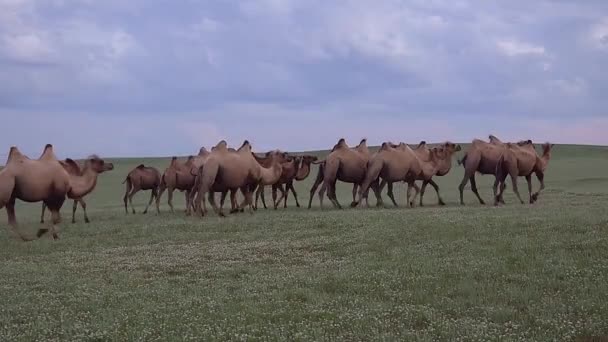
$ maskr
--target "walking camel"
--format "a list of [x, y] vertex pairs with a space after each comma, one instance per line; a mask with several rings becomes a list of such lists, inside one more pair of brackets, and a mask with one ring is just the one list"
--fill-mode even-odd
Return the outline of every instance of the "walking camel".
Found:
[[[309, 175], [311, 170], [311, 164], [319, 159], [318, 157], [309, 155], [304, 155], [299, 157], [299, 165], [295, 168], [295, 172], [291, 173], [284, 171], [282, 176], [277, 185], [282, 194], [277, 200], [277, 204], [280, 204], [281, 200], [285, 201], [283, 207], [286, 208], [289, 194], [289, 191], [291, 191], [293, 195], [296, 202], [296, 206], [299, 208], [300, 207], [294, 185], [293, 186], [294, 181], [302, 181], [306, 179]], [[283, 183], [286, 186], [283, 190]]]
[[141, 164], [132, 170], [131, 170], [123, 182], [123, 184], [126, 184], [125, 194], [123, 198], [125, 213], [128, 214], [128, 204], [130, 204], [133, 214], [135, 214], [135, 209], [132, 202], [132, 198], [137, 192], [142, 191], [150, 190], [151, 194], [150, 199], [143, 213], [146, 214], [150, 205], [151, 205], [153, 201], [158, 195], [158, 191], [161, 180], [160, 172], [156, 168], [144, 166], [146, 165]]
[[[33, 160], [22, 154], [17, 147], [11, 147], [5, 168], [0, 171], [0, 209], [6, 207], [9, 226], [22, 240], [29, 241], [33, 239], [24, 235], [19, 231], [15, 213], [15, 204], [17, 199], [27, 202], [44, 202], [51, 213], [51, 222], [48, 228], [40, 228], [36, 234], [38, 238], [50, 231], [53, 239], [58, 239], [58, 231], [56, 227], [61, 221], [60, 210], [67, 196], [71, 198], [81, 198], [89, 192], [94, 181], [92, 177], [80, 175], [70, 175], [60, 163], [54, 154], [52, 145], [47, 144], [42, 154], [38, 160]], [[97, 158], [91, 165], [91, 169], [98, 173], [104, 170], [104, 161]]]
[[177, 190], [185, 192], [186, 212], [187, 212], [190, 205], [190, 192], [194, 185], [196, 177], [191, 173], [191, 169], [194, 168], [195, 156], [189, 156], [186, 162], [182, 163], [176, 159], [178, 157], [173, 157], [169, 166], [162, 175], [157, 197], [156, 198], [156, 205], [157, 213], [160, 213], [160, 200], [166, 189], [167, 193], [167, 201], [172, 213], [174, 213], [173, 198], [173, 192]]
[[[106, 163], [96, 155], [91, 155], [85, 162], [84, 168], [82, 170], [77, 162], [69, 158], [59, 162], [70, 175], [75, 176], [80, 176], [85, 177], [84, 181], [85, 181], [91, 186], [80, 198], [71, 198], [68, 193], [68, 198], [73, 199], [72, 216], [72, 223], [76, 223], [75, 214], [79, 203], [83, 210], [85, 223], [90, 223], [87, 213], [87, 206], [83, 197], [92, 192], [95, 188], [97, 184], [97, 176], [101, 173], [113, 170], [114, 167], [112, 163]], [[41, 214], [40, 223], [44, 223], [44, 217], [46, 205], [43, 201]], [[101, 169], [95, 167], [96, 164], [101, 165]], [[99, 172], [96, 170], [102, 170]]]

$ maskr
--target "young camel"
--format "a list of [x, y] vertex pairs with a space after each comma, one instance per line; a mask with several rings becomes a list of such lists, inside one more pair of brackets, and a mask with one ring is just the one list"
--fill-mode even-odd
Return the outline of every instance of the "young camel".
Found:
[[[542, 145], [543, 152], [542, 156], [538, 156], [534, 146], [530, 140], [514, 144], [508, 143], [506, 149], [498, 162], [496, 170], [496, 180], [493, 188], [495, 197], [495, 205], [498, 205], [503, 194], [505, 188], [504, 184], [507, 176], [510, 176], [513, 184], [513, 189], [516, 195], [522, 204], [524, 203], [519, 193], [517, 185], [517, 177], [525, 177], [528, 185], [529, 197], [529, 203], [532, 204], [537, 201], [541, 191], [545, 189], [544, 180], [544, 174], [551, 158], [551, 150], [554, 145], [547, 143]], [[532, 194], [532, 174], [535, 173], [540, 183], [540, 188], [536, 193]], [[497, 196], [497, 187], [501, 183], [500, 192]]]
[[147, 167], [142, 164], [140, 164], [130, 172], [122, 183], [127, 185], [126, 186], [125, 194], [123, 198], [125, 213], [128, 214], [128, 204], [130, 204], [133, 214], [136, 214], [132, 201], [134, 195], [141, 190], [151, 190], [151, 195], [148, 204], [143, 212], [143, 215], [147, 213], [149, 207], [158, 195], [158, 191], [161, 180], [160, 172], [155, 168], [151, 167]]
[[[364, 181], [368, 163], [371, 155], [367, 146], [367, 139], [362, 139], [359, 145], [351, 150], [342, 137], [324, 160], [314, 162], [314, 164], [320, 164], [317, 177], [310, 191], [310, 195], [308, 207], [310, 209], [315, 192], [321, 183], [324, 183], [319, 191], [320, 206], [323, 207], [323, 196], [326, 190], [329, 191], [328, 196], [334, 207], [341, 209], [341, 206], [337, 200], [335, 192], [336, 181], [339, 180], [348, 183], [353, 183], [353, 199], [351, 206], [356, 205], [356, 192], [359, 185]], [[377, 197], [379, 197], [377, 185], [373, 187]]]
[[[85, 162], [84, 169], [81, 169], [79, 165], [73, 160], [68, 158], [63, 161], [59, 161], [60, 163], [68, 173], [73, 176], [81, 176], [85, 177], [87, 182], [91, 187], [87, 190], [85, 194], [78, 198], [72, 198], [69, 193], [67, 197], [73, 200], [72, 215], [72, 223], [75, 223], [75, 213], [79, 203], [83, 210], [85, 223], [90, 223], [87, 213], [87, 205], [83, 198], [85, 196], [93, 191], [97, 184], [97, 176], [101, 173], [113, 170], [114, 167], [112, 163], [106, 163], [96, 155], [91, 155]], [[44, 217], [46, 205], [43, 201], [40, 223], [44, 223]], [[102, 170], [99, 172], [95, 171], [97, 170]], [[89, 183], [88, 180], [92, 180]]]
[[[293, 195], [296, 202], [296, 205], [299, 209], [300, 205], [298, 201], [297, 194], [293, 185], [294, 181], [300, 181], [304, 180], [309, 176], [311, 169], [311, 164], [317, 161], [318, 157], [309, 155], [299, 156], [299, 165], [295, 168], [295, 172], [290, 174], [288, 177], [284, 168], [284, 173], [277, 185], [279, 190], [281, 191], [281, 195], [275, 204], [275, 208], [283, 199], [284, 203], [283, 207], [286, 208], [289, 194], [289, 191], [291, 191]], [[286, 185], [285, 186], [284, 190], [282, 184]]]
[[194, 185], [195, 181], [195, 176], [192, 175], [191, 168], [196, 168], [194, 164], [195, 160], [195, 156], [189, 156], [185, 163], [180, 163], [177, 159], [177, 157], [173, 157], [169, 167], [164, 172], [161, 178], [158, 194], [156, 198], [156, 203], [157, 213], [160, 213], [160, 201], [163, 193], [167, 190], [168, 204], [172, 213], [174, 213], [174, 207], [172, 202], [173, 198], [173, 192], [177, 190], [185, 192], [186, 208], [190, 207], [190, 191]]
[[[461, 150], [461, 146], [450, 142], [445, 142], [438, 147], [438, 154], [440, 166], [435, 175], [433, 176], [445, 176], [451, 170], [452, 164], [452, 155]], [[427, 185], [430, 184], [436, 191], [439, 205], [445, 205], [445, 203], [442, 199], [439, 193], [439, 186], [431, 179], [424, 180], [420, 191], [420, 206], [423, 206], [423, 198]], [[422, 141], [414, 151], [418, 155], [420, 159], [427, 161], [431, 159], [431, 149], [427, 148], [426, 142]]]
[[[262, 203], [265, 209], [267, 209], [265, 198], [265, 185], [272, 185], [272, 197], [275, 211], [277, 208], [277, 190], [281, 190], [283, 193], [283, 189], [279, 187], [277, 183], [279, 183], [281, 179], [293, 173], [297, 172], [297, 168], [299, 167], [299, 159], [290, 157], [291, 158], [286, 158], [286, 162], [282, 163], [281, 166], [282, 167], [281, 178], [276, 182], [272, 184], [261, 184], [257, 185], [257, 189], [250, 189], [255, 192], [255, 202], [253, 207], [256, 211], [258, 207], [258, 201], [261, 196]], [[254, 157], [259, 164], [263, 167], [270, 168], [275, 159], [273, 155], [276, 151], [270, 151], [265, 154], [264, 157], [259, 157], [254, 154]]]
[[[40, 228], [36, 236], [40, 237], [50, 231], [54, 240], [59, 238], [56, 227], [61, 221], [60, 210], [67, 196], [71, 198], [80, 198], [89, 192], [93, 179], [89, 177], [68, 174], [54, 154], [52, 145], [47, 144], [41, 157], [37, 160], [33, 160], [24, 155], [15, 147], [11, 147], [5, 168], [0, 171], [0, 208], [6, 207], [9, 225], [12, 230], [24, 241], [29, 241], [33, 239], [25, 236], [19, 232], [15, 211], [15, 204], [17, 199], [27, 202], [44, 202], [51, 213], [52, 220], [49, 228]], [[91, 167], [98, 173], [103, 170], [103, 164], [95, 162]]]

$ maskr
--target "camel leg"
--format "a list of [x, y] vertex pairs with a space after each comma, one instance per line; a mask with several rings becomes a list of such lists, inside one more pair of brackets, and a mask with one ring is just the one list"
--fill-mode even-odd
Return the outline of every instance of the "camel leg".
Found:
[[59, 209], [54, 208], [56, 209], [51, 209], [51, 213], [52, 221], [50, 230], [52, 235], [52, 238], [55, 240], [59, 239], [58, 234], [58, 230], [56, 226], [57, 225], [61, 222], [61, 219]]
[[415, 206], [415, 200], [419, 193], [420, 193], [420, 189], [415, 182], [415, 181], [410, 182], [412, 183], [408, 183], [408, 191], [411, 187], [412, 188], [415, 190], [414, 196], [410, 199], [409, 200], [409, 195], [408, 193], [409, 206], [412, 208], [416, 207]]
[[[256, 191], [255, 198], [254, 210], [257, 210], [259, 200], [264, 190], [264, 187], [261, 185], [259, 185]], [[264, 202], [263, 205], [265, 206]]]
[[157, 190], [158, 189], [154, 188], [151, 193], [150, 199], [148, 203], [148, 204], [143, 212], [143, 214], [147, 214], [149, 207], [157, 196]]
[[[438, 199], [438, 205], [444, 206], [445, 205], [446, 205], [441, 196], [439, 192], [439, 187], [433, 179], [429, 179], [431, 180], [426, 181], [426, 184], [429, 184], [435, 189]], [[420, 197], [421, 195], [420, 202], [422, 206], [422, 198], [424, 190], [424, 186], [425, 184], [423, 184], [423, 188], [420, 191]]]
[[532, 176], [531, 174], [526, 176], [527, 186], [528, 184], [529, 199], [529, 203], [532, 204], [534, 203], [534, 201], [532, 197]]
[[330, 188], [328, 194], [328, 196], [336, 208], [337, 207], [338, 209], [342, 209], [342, 207], [338, 201], [336, 193], [336, 180], [334, 180], [334, 181], [330, 183]]
[[423, 201], [424, 194], [427, 186], [429, 183], [429, 181], [428, 180], [424, 180], [422, 184], [421, 190], [420, 193], [420, 202], [419, 204], [421, 207], [424, 206]]
[[42, 206], [40, 222], [41, 224], [44, 223], [44, 217], [46, 206], [46, 205], [43, 201]]
[[536, 174], [537, 178], [540, 183], [540, 187], [538, 191], [534, 194], [532, 196], [533, 201], [536, 202], [538, 199], [540, 195], [540, 192], [545, 189], [544, 178], [544, 173], [540, 172], [536, 172]]
[[190, 190], [185, 190], [185, 198], [186, 208], [184, 212], [187, 213], [188, 211], [187, 207], [188, 208], [190, 204]]
[[299, 209], [300, 205], [297, 196], [297, 194], [294, 187], [293, 182], [289, 182], [288, 185], [289, 191], [290, 189], [294, 197], [296, 203], [296, 207], [298, 207]]
[[[371, 183], [372, 192], [373, 191], [377, 201], [377, 207], [379, 202], [381, 206], [382, 204], [383, 206], [383, 201], [381, 196], [380, 185], [379, 180], [378, 179]], [[368, 195], [367, 191], [365, 195], [366, 207], [370, 208], [369, 207]]]
[[310, 193], [309, 201], [308, 205], [308, 209], [310, 209], [314, 195], [316, 192], [318, 188], [323, 181], [323, 171], [321, 166], [320, 166], [318, 171], [317, 176], [311, 188]]
[[479, 194], [476, 182], [475, 175], [472, 175], [470, 178], [471, 185], [471, 189], [478, 199], [480, 203], [480, 204], [485, 205], [485, 203]]
[[72, 224], [75, 224], [76, 222], [75, 217], [76, 209], [77, 211], [78, 201], [76, 200], [73, 201], [72, 214]]
[[[225, 217], [225, 215], [223, 212], [223, 208], [225, 201], [226, 197], [228, 193], [227, 191], [223, 191], [221, 194], [220, 201], [219, 213], [218, 213], [220, 217]], [[232, 200], [231, 201], [232, 203]]]
[[326, 184], [323, 184], [320, 189], [318, 194], [319, 198], [320, 207], [321, 209], [324, 207], [323, 205], [325, 193], [326, 193], [327, 189], [325, 185]]
[[[174, 207], [172, 202], [173, 198], [173, 194], [174, 190], [173, 188], [167, 190], [168, 204], [170, 208], [171, 213], [174, 213]], [[160, 200], [160, 193], [156, 201], [159, 202]]]
[[208, 199], [213, 209], [216, 214], [220, 215], [220, 209], [217, 205], [215, 201], [215, 192], [211, 191], [209, 191], [208, 194]]
[[280, 186], [283, 192], [284, 189], [283, 201], [284, 199], [284, 208], [287, 208], [287, 204], [289, 193], [289, 185], [287, 184], [285, 184], [284, 188], [283, 185]]
[[[388, 196], [391, 200], [395, 207], [398, 207], [398, 205], [395, 200], [393, 190], [393, 182], [386, 182], [387, 186], [387, 194]], [[384, 183], [384, 180], [383, 181]], [[408, 197], [409, 199], [409, 196]]]
[[20, 238], [24, 241], [30, 241], [34, 239], [32, 238], [27, 237], [20, 232], [16, 218], [15, 209], [15, 199], [12, 199], [5, 205], [8, 218], [9, 228], [11, 230]]
[[252, 204], [253, 202], [253, 192], [246, 188], [241, 188], [241, 192], [242, 191], [246, 201], [249, 205], [249, 213], [252, 214], [253, 214]]
[[352, 201], [350, 205], [350, 207], [354, 207], [358, 206], [358, 202], [356, 196], [357, 198], [357, 191], [359, 187], [360, 186], [356, 183], [353, 184], [352, 193]]
[[128, 199], [129, 203], [132, 210], [132, 213], [134, 214], [136, 213], [132, 201], [133, 196], [137, 193], [138, 189], [137, 191], [134, 187], [129, 194], [128, 197]]
[[128, 214], [128, 201], [130, 193], [132, 189], [131, 186], [131, 184], [128, 180], [126, 184], [126, 189], [125, 194], [123, 198], [124, 206], [125, 210], [125, 214]]
[[78, 200], [83, 210], [85, 223], [90, 223], [90, 221], [88, 217], [87, 210], [87, 205], [85, 201], [82, 198]]
[[277, 201], [277, 186], [278, 185], [274, 184], [272, 186], [272, 198], [275, 211], [276, 210], [278, 206]]
[[[469, 176], [466, 174], [465, 174], [459, 186], [460, 202], [461, 205], [465, 205], [464, 200], [464, 189], [469, 181], [470, 180], [470, 176]], [[466, 172], [466, 170], [464, 171]]]
[[[160, 204], [161, 198], [163, 194], [167, 188], [163, 181], [162, 183], [161, 181], [161, 185], [159, 186], [159, 190], [158, 195], [156, 198], [156, 204], [157, 214], [160, 214]], [[169, 194], [173, 195], [172, 194], [172, 190], [169, 190]], [[170, 204], [171, 200], [169, 199], [168, 201]], [[172, 213], [173, 212], [173, 208], [171, 208]], [[170, 199], [171, 196], [169, 196]]]
[[281, 195], [276, 197], [277, 198], [273, 197], [273, 201], [274, 203], [275, 209], [277, 209], [279, 204], [280, 204], [283, 199], [285, 195], [285, 193], [281, 184], [273, 184], [272, 187], [273, 191], [278, 194], [277, 190], [281, 192]]
[[520, 202], [523, 204], [525, 203], [522, 199], [519, 192], [518, 187], [517, 180], [518, 176], [515, 174], [516, 175], [511, 175], [511, 178], [513, 186], [513, 190]]

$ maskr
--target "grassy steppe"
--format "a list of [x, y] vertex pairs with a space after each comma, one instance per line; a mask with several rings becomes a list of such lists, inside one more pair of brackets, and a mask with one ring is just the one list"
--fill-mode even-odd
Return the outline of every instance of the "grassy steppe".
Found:
[[[428, 187], [424, 208], [346, 209], [341, 211], [319, 208], [317, 198], [312, 210], [294, 208], [292, 200], [288, 209], [258, 211], [254, 215], [240, 214], [221, 219], [212, 214], [204, 219], [183, 216], [183, 195], [177, 194], [174, 200], [179, 213], [170, 214], [164, 197], [160, 215], [125, 215], [122, 202], [124, 187], [121, 182], [130, 169], [142, 162], [164, 169], [169, 159], [113, 159], [117, 169], [100, 177], [98, 188], [87, 200], [92, 223], [86, 225], [79, 210], [76, 224], [70, 224], [71, 202], [65, 202], [59, 242], [42, 239], [24, 244], [0, 228], [0, 341], [50, 340], [326, 340], [330, 339], [365, 340], [493, 340], [497, 339], [564, 340], [579, 336], [608, 335], [608, 159], [608, 148], [558, 145], [555, 149], [546, 179], [547, 188], [536, 205], [518, 205], [508, 186], [505, 207], [480, 206], [469, 189], [466, 194], [467, 207], [458, 206], [458, 185], [464, 170], [456, 166], [448, 176], [437, 179], [447, 206], [437, 207], [433, 189]], [[32, 233], [38, 229], [40, 205], [18, 203], [18, 214], [22, 229]], [[478, 177], [482, 196], [490, 203], [492, 177]], [[312, 176], [297, 185], [301, 204], [306, 205]], [[340, 185], [338, 195], [343, 205], [350, 202], [350, 186]], [[141, 213], [149, 194], [138, 194], [135, 204]], [[397, 186], [398, 202], [404, 203], [404, 185]], [[6, 226], [6, 215], [2, 210], [0, 223]]]

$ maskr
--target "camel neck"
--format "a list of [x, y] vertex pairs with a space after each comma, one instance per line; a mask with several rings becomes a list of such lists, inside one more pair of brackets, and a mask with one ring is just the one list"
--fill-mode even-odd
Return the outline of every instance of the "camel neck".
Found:
[[71, 186], [68, 195], [71, 198], [79, 198], [84, 196], [89, 193], [95, 188], [97, 180], [98, 173], [88, 167], [86, 167], [81, 176], [70, 175], [70, 184]]
[[299, 181], [306, 179], [309, 176], [311, 168], [309, 162], [302, 162], [299, 167], [296, 174], [296, 180]]

